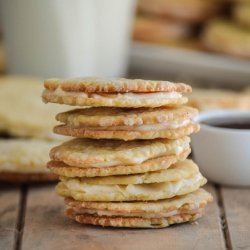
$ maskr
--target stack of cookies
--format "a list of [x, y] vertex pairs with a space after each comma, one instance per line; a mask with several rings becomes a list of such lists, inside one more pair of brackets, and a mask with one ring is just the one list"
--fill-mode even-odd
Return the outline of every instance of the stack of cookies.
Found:
[[190, 152], [190, 139], [188, 135], [199, 130], [199, 125], [192, 122], [192, 118], [198, 114], [195, 109], [182, 105], [188, 101], [181, 93], [191, 92], [191, 87], [184, 84], [176, 84], [165, 81], [136, 80], [122, 79], [79, 78], [66, 80], [52, 79], [46, 80], [44, 86], [43, 101], [78, 106], [82, 107], [59, 114], [55, 117], [61, 124], [54, 128], [54, 133], [76, 137], [52, 149], [50, 153], [51, 160], [48, 164], [49, 169], [54, 173], [60, 176], [60, 182], [56, 188], [58, 194], [64, 197], [67, 208], [66, 215], [80, 223], [106, 226], [121, 227], [141, 227], [151, 228], [166, 227], [172, 224], [191, 221], [201, 217], [206, 204], [212, 200], [212, 196], [200, 187], [206, 183], [206, 179], [201, 175], [197, 166], [193, 161], [186, 159]]

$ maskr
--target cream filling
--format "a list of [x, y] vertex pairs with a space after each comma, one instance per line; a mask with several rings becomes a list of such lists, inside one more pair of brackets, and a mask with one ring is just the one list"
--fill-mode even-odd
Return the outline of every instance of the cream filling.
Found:
[[63, 179], [62, 181], [69, 191], [74, 192], [79, 192], [84, 193], [88, 195], [99, 195], [104, 194], [115, 195], [121, 193], [126, 196], [135, 195], [142, 195], [151, 194], [149, 195], [157, 194], [160, 192], [168, 191], [172, 194], [176, 194], [181, 190], [192, 187], [200, 182], [203, 177], [200, 173], [198, 173], [190, 178], [174, 182], [167, 182], [157, 183], [145, 184], [113, 185], [93, 185], [81, 182], [79, 179], [71, 178], [73, 179]]
[[91, 209], [77, 208], [73, 208], [76, 215], [88, 214], [102, 216], [114, 217], [118, 216], [125, 217], [132, 217], [149, 218], [165, 218], [176, 215], [187, 214], [192, 214], [201, 213], [202, 211], [202, 209], [201, 208], [193, 209], [188, 211], [182, 212], [178, 210], [178, 209], [166, 212], [159, 212], [155, 213], [149, 212], [137, 212], [115, 211], [99, 210]]
[[72, 91], [65, 91], [58, 87], [55, 91], [46, 89], [45, 92], [47, 94], [56, 95], [64, 97], [70, 96], [75, 97], [99, 99], [120, 99], [133, 100], [154, 99], [160, 100], [167, 99], [177, 99], [182, 98], [182, 94], [178, 92], [164, 92], [144, 93], [111, 93], [113, 94], [107, 93], [103, 93], [99, 94], [93, 93], [80, 92]]
[[103, 130], [108, 131], [157, 131], [169, 129], [174, 129], [182, 127], [187, 125], [191, 123], [192, 122], [188, 119], [187, 119], [183, 121], [175, 121], [166, 123], [156, 124], [145, 125], [137, 126], [120, 126], [102, 127], [103, 126], [97, 127], [86, 127], [82, 126], [76, 127], [76, 126], [73, 128], [79, 128], [88, 130], [101, 131]]

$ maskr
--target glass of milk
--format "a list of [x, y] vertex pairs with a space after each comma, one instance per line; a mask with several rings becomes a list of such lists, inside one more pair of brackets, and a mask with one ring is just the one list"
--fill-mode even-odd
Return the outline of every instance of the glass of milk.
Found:
[[128, 61], [128, 54], [131, 29], [134, 14], [135, 0], [0, 0], [0, 8], [5, 41], [9, 73], [32, 75], [46, 78], [53, 77], [59, 77], [100, 76], [113, 77], [125, 75]]

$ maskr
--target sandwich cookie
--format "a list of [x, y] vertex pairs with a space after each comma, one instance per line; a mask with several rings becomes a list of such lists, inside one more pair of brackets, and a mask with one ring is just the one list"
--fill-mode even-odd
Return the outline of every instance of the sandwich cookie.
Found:
[[195, 132], [199, 131], [199, 125], [192, 122], [192, 118], [198, 114], [197, 110], [186, 106], [182, 106], [174, 109], [170, 108], [147, 108], [132, 109], [110, 108], [98, 108], [78, 109], [58, 114], [55, 118], [63, 124], [55, 127], [54, 132], [62, 135], [66, 135], [75, 137], [99, 139], [118, 139], [128, 141], [128, 140], [145, 139], [165, 138], [172, 139], [177, 139]]
[[132, 174], [139, 173], [144, 173], [150, 171], [154, 171], [167, 168], [172, 164], [179, 160], [184, 160], [190, 152], [189, 137], [185, 137], [177, 140], [158, 139], [147, 141], [132, 141], [126, 142], [114, 140], [102, 140], [78, 139], [74, 139], [54, 148], [50, 152], [50, 158], [53, 160], [48, 163], [48, 167], [55, 173], [69, 177], [88, 177], [114, 175]]
[[35, 181], [39, 182], [46, 181], [54, 181], [58, 179], [58, 177], [52, 173], [46, 168], [46, 164], [49, 158], [48, 155], [50, 149], [57, 143], [38, 139], [0, 139], [0, 181], [13, 182], [29, 182]]
[[[170, 198], [179, 195], [183, 195], [194, 191], [206, 183], [206, 179], [201, 175], [192, 161], [187, 160], [185, 161], [176, 163], [173, 169], [168, 169], [160, 173], [151, 172], [146, 174], [147, 176], [143, 175], [130, 178], [128, 176], [126, 180], [121, 180], [122, 185], [119, 182], [120, 177], [109, 178], [106, 182], [105, 179], [107, 177], [103, 177], [104, 180], [99, 179], [97, 184], [91, 184], [85, 181], [87, 179], [75, 178], [61, 178], [61, 182], [57, 185], [56, 189], [59, 195], [72, 198], [79, 201], [131, 201], [140, 200], [144, 201], [149, 200], [156, 200]], [[183, 170], [183, 165], [187, 165], [190, 170], [188, 171]], [[168, 174], [168, 170], [172, 172], [169, 176]], [[106, 184], [108, 183], [117, 183], [115, 184]], [[146, 179], [146, 183], [142, 182]], [[173, 172], [177, 172], [174, 175]]]
[[187, 102], [187, 98], [183, 97], [181, 93], [186, 93], [191, 92], [192, 88], [186, 84], [180, 83], [174, 83], [166, 81], [159, 81], [135, 79], [134, 80], [121, 78], [113, 79], [87, 77], [85, 78], [80, 78], [64, 80], [56, 79], [51, 79], [45, 80], [44, 85], [45, 89], [43, 93], [43, 101], [47, 103], [48, 102], [71, 105], [78, 106], [105, 107], [123, 107], [127, 108], [150, 107], [168, 106], [173, 107], [178, 106]]
[[96, 168], [98, 167], [86, 167], [84, 168], [80, 167], [76, 167], [68, 165], [60, 161], [53, 161], [48, 162], [47, 167], [54, 173], [61, 176], [72, 177], [88, 177], [120, 175], [124, 175], [142, 173], [161, 170], [162, 169], [166, 169], [170, 167], [170, 166], [178, 161], [182, 161], [186, 159], [191, 152], [190, 148], [184, 150], [184, 151], [177, 155], [172, 155], [160, 157], [148, 160], [140, 164], [132, 165], [122, 165], [110, 167]]
[[172, 224], [195, 220], [201, 216], [207, 203], [212, 201], [212, 197], [209, 193], [202, 189], [199, 189], [191, 193], [182, 196], [178, 196], [173, 198], [155, 201], [141, 202], [84, 202], [76, 201], [70, 198], [66, 198], [65, 202], [68, 207], [66, 212], [67, 216], [81, 223], [97, 225], [103, 226], [124, 227], [160, 228], [169, 226]]

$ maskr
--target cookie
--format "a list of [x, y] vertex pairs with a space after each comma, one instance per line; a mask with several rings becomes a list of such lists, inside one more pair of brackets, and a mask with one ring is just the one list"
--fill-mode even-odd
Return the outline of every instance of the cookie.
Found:
[[236, 56], [249, 59], [250, 57], [250, 31], [243, 28], [229, 21], [217, 20], [213, 20], [215, 21], [210, 21], [203, 31], [202, 38], [203, 43], [206, 48], [211, 51], [224, 53], [230, 55]]
[[175, 224], [194, 221], [198, 219], [202, 216], [202, 209], [200, 212], [193, 214], [187, 214], [177, 215], [166, 217], [153, 219], [149, 218], [142, 218], [134, 217], [136, 218], [122, 217], [109, 217], [105, 216], [85, 215], [87, 214], [81, 215], [75, 215], [70, 208], [66, 213], [68, 217], [76, 221], [77, 222], [84, 224], [96, 225], [106, 227], [116, 227], [139, 228], [162, 228], [167, 227], [173, 224]]
[[166, 81], [158, 81], [135, 79], [133, 80], [120, 78], [116, 79], [90, 78], [78, 78], [66, 80], [54, 79], [45, 80], [44, 85], [45, 89], [43, 93], [43, 98], [44, 102], [49, 102], [56, 103], [79, 106], [105, 107], [122, 107], [129, 108], [148, 107], [171, 106], [178, 106], [187, 102], [186, 98], [182, 96], [182, 93], [191, 92], [191, 87], [185, 84], [179, 83], [174, 84], [174, 83]]
[[237, 5], [233, 8], [233, 16], [236, 22], [237, 22], [241, 25], [246, 27], [246, 28], [250, 29], [250, 2], [242, 2], [242, 3], [235, 4]]
[[198, 190], [185, 195], [163, 200], [142, 202], [81, 202], [68, 198], [64, 201], [68, 207], [66, 212], [67, 216], [81, 223], [105, 226], [122, 227], [138, 227], [155, 228], [166, 227], [172, 224], [195, 220], [201, 216], [207, 203], [212, 201], [212, 197], [209, 193], [202, 189], [198, 189]]
[[57, 180], [56, 175], [50, 173], [46, 167], [46, 164], [49, 158], [48, 154], [51, 147], [55, 146], [57, 142], [49, 142], [44, 140], [36, 139], [0, 139], [0, 180], [5, 181], [14, 182], [37, 181], [46, 181]]
[[82, 182], [80, 178], [63, 178], [60, 183], [56, 186], [56, 190], [59, 195], [66, 197], [70, 197], [75, 200], [82, 201], [138, 201], [138, 200], [142, 201], [155, 200], [171, 198], [175, 196], [182, 195], [192, 192], [198, 189], [198, 188], [206, 183], [206, 179], [198, 172], [190, 177], [182, 179], [178, 181], [143, 184], [113, 185], [93, 185]]
[[191, 36], [192, 32], [192, 27], [186, 23], [166, 18], [147, 16], [140, 15], [135, 18], [133, 32], [133, 39], [135, 40], [149, 42], [162, 42], [170, 40], [177, 40], [186, 38]]
[[166, 217], [169, 215], [184, 214], [190, 211], [196, 211], [200, 208], [205, 207], [207, 203], [212, 201], [212, 197], [210, 193], [200, 188], [200, 189], [182, 196], [178, 196], [168, 199], [154, 201], [140, 202], [141, 201], [133, 202], [92, 202], [76, 201], [71, 198], [66, 198], [65, 201], [67, 207], [71, 208], [75, 214], [93, 214], [99, 216], [113, 216], [130, 217], [153, 218], [157, 218]]
[[200, 128], [199, 124], [194, 123], [190, 121], [189, 123], [183, 126], [177, 128], [165, 129], [159, 129], [159, 126], [155, 125], [151, 126], [148, 130], [95, 130], [83, 128], [77, 128], [66, 125], [59, 125], [54, 128], [54, 132], [61, 135], [76, 137], [82, 138], [101, 139], [112, 139], [128, 141], [133, 140], [150, 140], [158, 138], [172, 139], [178, 139], [191, 134], [198, 132]]
[[69, 92], [95, 93], [127, 93], [132, 92], [132, 93], [171, 92], [189, 92], [192, 90], [190, 86], [182, 83], [173, 83], [168, 81], [150, 80], [135, 79], [115, 78], [108, 79], [95, 77], [84, 77], [82, 78], [76, 78], [64, 80], [56, 79], [49, 79], [44, 81], [44, 85], [45, 89], [51, 90], [55, 90]]
[[[154, 183], [180, 181], [183, 177], [184, 179], [196, 174], [200, 172], [197, 166], [193, 161], [189, 160], [185, 160], [172, 165], [167, 169], [157, 171], [138, 174], [131, 175], [115, 176], [100, 177], [84, 178], [80, 178], [81, 182], [92, 185], [125, 185], [133, 184]], [[61, 177], [60, 180], [66, 180], [71, 179], [66, 177]]]
[[12, 76], [2, 76], [0, 79], [0, 129], [1, 131], [13, 136], [24, 137], [31, 137], [52, 139], [61, 138], [52, 133], [52, 129], [55, 124], [54, 116], [59, 112], [65, 111], [62, 105], [53, 105], [51, 104], [47, 106], [41, 101], [42, 83], [40, 79], [30, 77]]
[[181, 153], [186, 149], [189, 149], [189, 145], [190, 139], [186, 137], [176, 140], [159, 139], [146, 141], [132, 141], [126, 142], [114, 140], [101, 140], [79, 139], [73, 139], [51, 149], [50, 154], [50, 158], [55, 161], [60, 161], [71, 166], [85, 168], [91, 167], [96, 168], [102, 168], [123, 165], [133, 165], [140, 164], [148, 160], [162, 156], [177, 155]]
[[66, 112], [60, 113], [56, 116], [56, 120], [64, 124], [68, 125], [72, 127], [81, 127], [88, 128], [94, 130], [147, 130], [147, 126], [143, 127], [143, 125], [161, 125], [160, 129], [161, 128], [176, 128], [184, 123], [185, 125], [189, 122], [191, 118], [197, 116], [198, 112], [197, 110], [187, 106], [183, 106], [175, 108], [169, 108], [161, 107], [152, 109], [152, 108], [125, 109], [119, 108], [105, 108], [101, 107], [97, 108], [77, 109]]
[[201, 111], [207, 110], [224, 109], [240, 109], [245, 110], [250, 109], [250, 101], [249, 97], [246, 93], [230, 91], [229, 90], [217, 89], [194, 89], [194, 91], [187, 97], [189, 97], [189, 101], [188, 103], [189, 105], [198, 109]]
[[217, 13], [220, 9], [222, 3], [220, 1], [212, 0], [205, 0], [207, 1], [199, 0], [163, 0], [165, 1], [159, 0], [154, 1], [148, 0], [138, 0], [138, 7], [140, 12], [144, 13], [158, 16], [162, 16], [178, 20], [188, 23], [199, 23], [204, 21]]
[[185, 150], [176, 156], [176, 155], [165, 156], [152, 159], [146, 161], [140, 164], [135, 165], [131, 166], [131, 165], [126, 166], [122, 165], [121, 166], [105, 167], [97, 168], [99, 167], [88, 167], [86, 168], [70, 166], [62, 162], [58, 161], [52, 161], [48, 162], [47, 167], [54, 173], [61, 176], [72, 177], [88, 177], [117, 175], [121, 175], [134, 174], [143, 173], [160, 170], [169, 168], [170, 166], [178, 161], [184, 161], [191, 152], [190, 148]]
[[68, 135], [76, 137], [100, 139], [119, 139], [124, 140], [147, 139], [161, 138], [175, 139], [179, 137], [182, 137], [198, 130], [199, 126], [191, 122], [191, 118], [195, 117], [198, 113], [198, 111], [189, 107], [184, 106], [173, 109], [167, 108], [159, 108], [149, 109], [145, 108], [133, 109], [109, 108], [98, 108], [78, 109], [58, 114], [55, 118], [64, 124], [55, 127], [54, 131], [59, 134]]

